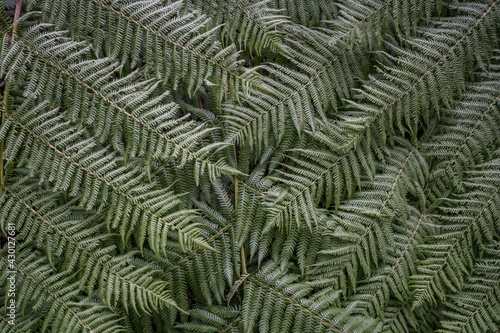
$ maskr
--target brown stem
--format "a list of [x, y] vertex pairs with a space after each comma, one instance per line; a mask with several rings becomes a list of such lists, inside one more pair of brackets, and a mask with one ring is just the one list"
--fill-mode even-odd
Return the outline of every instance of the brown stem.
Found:
[[21, 7], [22, 3], [22, 0], [17, 0], [15, 9], [13, 21], [12, 30], [9, 37], [8, 45], [12, 44], [15, 38], [15, 32], [17, 24], [17, 22], [20, 16]]

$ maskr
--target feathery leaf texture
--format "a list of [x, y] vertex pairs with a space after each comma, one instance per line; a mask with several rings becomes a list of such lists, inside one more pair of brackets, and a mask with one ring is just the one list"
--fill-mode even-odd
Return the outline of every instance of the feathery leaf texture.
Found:
[[500, 0], [241, 0], [3, 0], [0, 9], [0, 332], [164, 332], [275, 333], [428, 332], [499, 333], [500, 323]]

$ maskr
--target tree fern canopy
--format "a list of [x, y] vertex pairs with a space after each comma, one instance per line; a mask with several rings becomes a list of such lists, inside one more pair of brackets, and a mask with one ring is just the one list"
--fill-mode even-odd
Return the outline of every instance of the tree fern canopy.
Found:
[[344, 332], [500, 332], [500, 0], [242, 0], [2, 0], [0, 4], [0, 332], [231, 332], [235, 333]]

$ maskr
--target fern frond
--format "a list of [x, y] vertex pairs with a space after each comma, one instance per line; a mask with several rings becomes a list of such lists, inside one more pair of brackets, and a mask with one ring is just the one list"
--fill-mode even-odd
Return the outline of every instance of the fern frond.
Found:
[[[21, 317], [16, 313], [16, 320], [15, 324], [9, 323], [9, 316], [4, 316], [0, 320], [0, 332], [12, 333], [34, 332], [40, 325], [42, 318], [39, 317], [32, 313], [31, 313]], [[7, 313], [3, 307], [1, 307], [0, 312]]]
[[[418, 259], [416, 254], [418, 245], [423, 243], [423, 238], [429, 233], [425, 231], [425, 224], [429, 217], [422, 213], [420, 215], [417, 210], [412, 210], [411, 215], [406, 219], [404, 223], [391, 223], [394, 230], [395, 247], [388, 249], [388, 253], [386, 266], [376, 271], [374, 274], [364, 281], [359, 282], [356, 288], [356, 294], [349, 298], [347, 302], [357, 302], [357, 312], [363, 315], [369, 314], [379, 318], [384, 318], [385, 312], [387, 307], [391, 306], [391, 299], [396, 299], [400, 302], [404, 302], [412, 296], [407, 280], [408, 276], [415, 272], [414, 262]], [[403, 322], [407, 324], [414, 324], [415, 320], [411, 319], [410, 311], [405, 309], [408, 317]]]
[[[291, 40], [287, 45], [287, 60], [301, 71], [282, 66], [267, 66], [260, 80], [265, 84], [261, 88], [263, 92], [250, 92], [244, 99], [248, 106], [233, 106], [227, 105], [225, 109], [228, 126], [228, 142], [239, 142], [246, 141], [252, 144], [256, 141], [258, 147], [269, 144], [271, 133], [280, 141], [284, 134], [284, 124], [286, 120], [291, 118], [296, 129], [301, 133], [307, 124], [314, 129], [314, 116], [325, 117], [328, 110], [332, 108], [336, 111], [341, 99], [350, 97], [350, 91], [356, 77], [363, 77], [367, 67], [367, 58], [364, 50], [371, 49], [366, 39], [357, 39], [355, 43], [349, 43], [349, 39], [356, 29], [363, 27], [366, 34], [371, 30], [365, 28], [366, 21], [383, 14], [380, 8], [376, 8], [364, 17], [360, 18], [352, 28], [340, 36], [336, 36], [332, 31], [319, 32], [308, 30], [302, 31], [307, 37], [308, 45], [298, 40]], [[284, 111], [290, 109], [291, 115], [287, 116], [289, 112]], [[305, 113], [298, 112], [304, 108]]]
[[425, 255], [425, 259], [418, 262], [416, 266], [417, 273], [411, 277], [411, 288], [415, 290], [413, 309], [428, 303], [436, 304], [437, 300], [446, 301], [446, 288], [454, 292], [461, 289], [464, 283], [464, 278], [461, 273], [468, 274], [472, 268], [474, 260], [478, 255], [477, 251], [484, 247], [486, 243], [491, 242], [500, 235], [500, 227], [498, 220], [494, 217], [500, 204], [500, 175], [499, 160], [496, 159], [486, 164], [477, 166], [476, 169], [465, 173], [466, 187], [470, 191], [464, 195], [457, 194], [444, 200], [435, 218], [438, 222], [437, 229], [438, 233], [430, 238], [426, 244], [420, 245], [420, 251]]
[[[147, 81], [130, 86], [130, 82], [138, 76], [135, 72], [119, 80], [112, 80], [112, 74], [118, 68], [108, 59], [84, 60], [90, 56], [89, 49], [70, 41], [65, 42], [61, 32], [39, 33], [40, 27], [34, 27], [18, 42], [21, 46], [12, 48], [16, 53], [14, 60], [6, 57], [4, 67], [11, 63], [10, 74], [16, 76], [20, 68], [35, 56], [37, 60], [33, 66], [43, 68], [52, 79], [48, 81], [41, 81], [35, 76], [30, 76], [24, 95], [34, 97], [42, 96], [54, 106], [68, 108], [68, 118], [75, 122], [79, 119], [82, 124], [95, 124], [94, 134], [102, 142], [109, 139], [116, 151], [121, 151], [125, 148], [126, 156], [146, 156], [150, 159], [170, 160], [176, 157], [181, 161], [179, 168], [189, 161], [193, 161], [195, 165], [194, 176], [197, 181], [204, 172], [208, 172], [212, 179], [222, 173], [241, 174], [220, 160], [212, 163], [208, 155], [225, 144], [215, 143], [200, 147], [200, 142], [215, 129], [187, 121], [189, 115], [179, 116], [179, 106], [167, 99], [168, 91], [155, 96], [159, 88], [159, 82]], [[123, 142], [122, 135], [127, 134], [128, 141]], [[67, 76], [71, 81], [62, 79]], [[97, 75], [100, 80], [93, 80]], [[61, 94], [64, 88], [66, 95]]]
[[489, 148], [499, 140], [497, 128], [500, 128], [500, 112], [498, 104], [500, 87], [498, 74], [492, 73], [486, 77], [486, 81], [469, 86], [470, 92], [465, 95], [459, 105], [450, 112], [442, 121], [441, 131], [431, 139], [431, 141], [423, 146], [426, 151], [426, 156], [435, 160], [436, 167], [430, 178], [436, 184], [432, 189], [433, 200], [437, 201], [439, 197], [444, 197], [454, 190], [464, 191], [463, 177], [464, 169], [467, 169], [467, 165], [483, 163], [488, 157]]
[[380, 330], [380, 324], [376, 321], [367, 317], [351, 316], [351, 309], [342, 309], [334, 306], [338, 302], [339, 292], [332, 292], [325, 294], [311, 295], [311, 288], [305, 283], [296, 282], [298, 276], [291, 274], [287, 274], [269, 262], [255, 274], [244, 277], [247, 282], [242, 308], [242, 316], [244, 328], [244, 332], [251, 332], [255, 321], [259, 317], [259, 331], [280, 332], [289, 332], [295, 330], [345, 332], [345, 331], [376, 332]]
[[154, 182], [146, 183], [139, 167], [126, 167], [120, 158], [95, 142], [93, 138], [88, 136], [85, 130], [76, 128], [63, 121], [57, 109], [47, 111], [46, 105], [42, 104], [31, 108], [32, 101], [28, 100], [7, 117], [7, 122], [3, 124], [2, 131], [6, 138], [7, 160], [13, 160], [20, 148], [22, 140], [27, 140], [24, 146], [24, 153], [32, 153], [31, 158], [26, 157], [22, 159], [31, 170], [41, 170], [40, 178], [55, 182], [54, 190], [69, 190], [74, 195], [83, 187], [80, 205], [89, 209], [95, 205], [101, 195], [101, 207], [108, 203], [112, 206], [108, 211], [107, 218], [108, 228], [119, 229], [124, 243], [134, 234], [141, 249], [148, 234], [150, 246], [158, 253], [162, 250], [169, 232], [174, 231], [178, 233], [180, 246], [185, 250], [195, 247], [211, 248], [199, 234], [199, 224], [194, 222], [197, 217], [194, 210], [174, 210], [180, 201], [179, 196], [168, 189], [157, 190]]
[[412, 310], [411, 307], [411, 303], [412, 297], [408, 297], [402, 302], [398, 300], [391, 299], [384, 311], [384, 321], [383, 332], [424, 332], [432, 333], [437, 326], [441, 317], [439, 310], [434, 308], [426, 309], [421, 308]]
[[237, 1], [233, 0], [216, 2], [203, 0], [199, 1], [196, 0], [192, 1], [186, 1], [186, 10], [190, 10], [195, 9], [213, 19], [211, 24], [218, 25], [226, 24], [221, 30], [221, 39], [226, 40], [228, 45], [231, 42], [236, 43], [242, 49], [251, 54], [255, 52], [258, 56], [262, 55], [264, 50], [271, 51], [284, 50], [283, 37], [285, 33], [279, 29], [280, 26], [291, 24], [287, 17], [281, 14], [281, 10], [273, 8], [272, 1], [268, 0], [253, 2], [247, 0], [243, 1]]
[[43, 321], [42, 332], [48, 329], [56, 331], [79, 332], [125, 332], [125, 328], [121, 324], [121, 318], [107, 309], [104, 305], [86, 300], [78, 301], [78, 283], [72, 283], [69, 276], [65, 273], [54, 274], [45, 258], [38, 253], [31, 250], [29, 254], [18, 251], [15, 264], [10, 266], [4, 254], [0, 254], [2, 273], [2, 281], [14, 273], [17, 282], [24, 287], [24, 293], [17, 294], [16, 302], [24, 308], [28, 307], [39, 311], [40, 317]]
[[[159, 80], [163, 80], [176, 90], [180, 80], [189, 95], [193, 95], [204, 84], [216, 84], [218, 102], [222, 102], [227, 87], [230, 95], [235, 95], [239, 86], [244, 82], [241, 66], [242, 61], [238, 59], [239, 54], [234, 44], [223, 48], [213, 32], [221, 28], [217, 27], [210, 28], [210, 18], [195, 12], [181, 13], [182, 1], [172, 2], [165, 4], [157, 0], [136, 2], [127, 0], [115, 1], [85, 0], [87, 1], [52, 1], [42, 6], [42, 14], [45, 20], [55, 24], [58, 29], [69, 28], [74, 35], [89, 41], [93, 39], [96, 54], [100, 56], [104, 54], [125, 64], [130, 60], [130, 68], [145, 65], [145, 70]], [[58, 19], [65, 16], [69, 19], [63, 24], [57, 24]], [[153, 57], [146, 49], [158, 50]], [[93, 29], [97, 25], [100, 29]]]
[[500, 261], [497, 259], [484, 259], [475, 263], [473, 273], [467, 280], [463, 287], [463, 291], [457, 293], [449, 297], [446, 303], [446, 308], [443, 312], [445, 319], [440, 322], [440, 328], [435, 332], [497, 332], [500, 327], [500, 269]]
[[239, 263], [234, 261], [235, 253], [235, 243], [232, 228], [232, 223], [223, 220], [223, 224], [217, 225], [207, 221], [206, 225], [211, 225], [210, 234], [206, 241], [216, 251], [211, 251], [198, 248], [186, 254], [182, 253], [177, 243], [167, 243], [166, 256], [158, 256], [149, 250], [144, 250], [144, 256], [148, 261], [156, 263], [163, 271], [160, 276], [169, 283], [170, 288], [178, 292], [172, 296], [178, 305], [185, 311], [189, 310], [188, 293], [193, 293], [199, 300], [210, 305], [214, 303], [221, 304], [227, 299], [228, 289], [233, 285], [235, 271], [239, 271]]
[[295, 23], [308, 27], [314, 27], [325, 26], [324, 21], [332, 19], [335, 14], [335, 4], [328, 1], [322, 0], [311, 2], [304, 0], [294, 0], [290, 1], [278, 0], [274, 0], [275, 6], [278, 8]]
[[190, 315], [191, 321], [187, 323], [178, 325], [175, 327], [181, 329], [185, 332], [191, 332], [195, 333], [200, 332], [238, 333], [242, 332], [242, 323], [239, 309], [235, 308], [211, 307], [207, 309], [202, 308], [190, 310]]
[[[19, 230], [17, 241], [29, 242], [33, 239], [46, 247], [47, 258], [51, 265], [60, 265], [62, 271], [69, 272], [80, 270], [80, 288], [86, 287], [88, 294], [92, 294], [97, 284], [101, 298], [110, 306], [115, 307], [118, 301], [127, 311], [132, 307], [135, 311], [148, 312], [166, 307], [173, 307], [178, 308], [165, 289], [166, 283], [160, 280], [154, 280], [155, 271], [148, 267], [137, 268], [128, 264], [135, 253], [131, 252], [124, 255], [117, 255], [115, 246], [105, 245], [107, 239], [111, 238], [110, 234], [103, 233], [106, 225], [102, 222], [98, 222], [100, 214], [92, 214], [80, 217], [76, 213], [71, 201], [65, 205], [57, 205], [57, 200], [60, 194], [54, 194], [40, 187], [30, 178], [23, 177], [20, 181], [5, 188], [5, 192], [0, 199], [2, 206], [0, 217], [0, 225], [2, 230], [6, 230], [7, 222], [14, 223]], [[59, 264], [59, 258], [63, 258], [63, 263]], [[34, 207], [40, 207], [37, 211]]]
[[[486, 332], [499, 333], [500, 183], [500, 0], [256, 0], [52, 0], [5, 0], [0, 7], [0, 236], [0, 332], [239, 332], [307, 333], [358, 332]], [[9, 320], [7, 304], [16, 299], [15, 322]], [[9, 291], [8, 274], [16, 275], [16, 295]]]
[[12, 28], [12, 21], [8, 15], [7, 14], [7, 10], [5, 2], [1, 2], [3, 3], [0, 3], [0, 31], [2, 35], [6, 35], [8, 31]]
[[[477, 43], [489, 44], [489, 37], [484, 41], [475, 33], [476, 29], [498, 29], [496, 16], [500, 13], [495, 2], [490, 6], [481, 5], [461, 6], [462, 10], [476, 14], [477, 7], [483, 8], [482, 16], [468, 16], [450, 19], [461, 32], [459, 36], [452, 30], [446, 30], [448, 36], [442, 44], [437, 45], [435, 41], [428, 39], [416, 39], [408, 42], [420, 52], [414, 54], [393, 46], [393, 51], [402, 54], [398, 59], [402, 67], [398, 68], [386, 66], [386, 80], [373, 79], [365, 84], [364, 90], [359, 90], [361, 101], [350, 101], [353, 111], [346, 114], [357, 117], [356, 121], [363, 120], [354, 127], [356, 134], [334, 145], [341, 147], [339, 155], [332, 157], [311, 169], [307, 170], [302, 165], [298, 172], [288, 167], [286, 178], [300, 180], [293, 183], [293, 193], [288, 193], [282, 188], [269, 193], [269, 201], [272, 202], [270, 224], [281, 224], [285, 221], [290, 221], [300, 210], [308, 222], [310, 217], [315, 215], [312, 203], [319, 201], [317, 194], [318, 188], [324, 188], [325, 184], [332, 184], [335, 178], [343, 180], [351, 175], [358, 175], [364, 166], [366, 173], [371, 170], [365, 159], [387, 143], [387, 137], [392, 138], [397, 127], [404, 136], [407, 128], [414, 138], [421, 122], [428, 123], [430, 115], [429, 109], [434, 105], [439, 108], [441, 103], [449, 106], [454, 95], [464, 88], [460, 85], [451, 85], [444, 83], [447, 79], [463, 83], [463, 78], [471, 67], [469, 59], [475, 59], [476, 55], [472, 51]], [[312, 152], [308, 154], [316, 161], [325, 154]], [[341, 121], [341, 127], [354, 128], [348, 121]], [[462, 59], [463, 66], [453, 66], [454, 59]], [[447, 86], [447, 90], [437, 95], [438, 86]], [[429, 53], [430, 48], [438, 48], [440, 52]], [[445, 39], [434, 32], [434, 38], [438, 40]], [[314, 166], [310, 162], [306, 168]], [[421, 109], [415, 109], [415, 104]]]
[[[362, 187], [366, 190], [355, 193], [352, 199], [340, 205], [337, 216], [332, 217], [336, 223], [327, 234], [337, 240], [332, 249], [325, 248], [320, 252], [324, 254], [316, 265], [318, 269], [310, 274], [319, 274], [318, 285], [327, 276], [331, 279], [337, 279], [336, 287], [347, 291], [347, 282], [356, 291], [359, 276], [371, 277], [373, 268], [385, 263], [388, 259], [389, 249], [396, 250], [392, 224], [407, 224], [409, 216], [415, 217], [420, 215], [407, 204], [407, 194], [419, 195], [426, 179], [427, 166], [424, 160], [416, 148], [401, 140], [406, 146], [394, 148], [386, 160], [385, 172], [376, 176], [372, 184], [367, 184]], [[417, 224], [413, 219], [412, 224]]]

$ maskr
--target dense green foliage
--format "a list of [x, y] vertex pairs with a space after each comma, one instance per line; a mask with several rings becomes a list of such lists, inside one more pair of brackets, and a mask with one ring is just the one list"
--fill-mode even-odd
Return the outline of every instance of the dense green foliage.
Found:
[[[18, 0], [0, 2], [1, 143], [0, 190], [0, 332], [388, 332], [500, 332], [500, 0], [178, 0]], [[16, 273], [15, 296], [9, 295], [9, 265]], [[15, 326], [8, 318], [10, 299], [16, 302]], [[15, 248], [15, 260], [9, 260], [9, 248]], [[7, 245], [14, 234], [15, 247]]]

